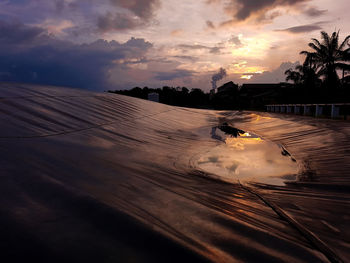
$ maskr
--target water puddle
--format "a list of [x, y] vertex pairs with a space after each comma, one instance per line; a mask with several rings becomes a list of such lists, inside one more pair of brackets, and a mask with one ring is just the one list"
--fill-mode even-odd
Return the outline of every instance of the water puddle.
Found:
[[295, 180], [299, 169], [298, 164], [284, 148], [253, 133], [240, 130], [225, 123], [219, 126], [213, 127], [210, 133], [212, 139], [221, 141], [222, 143], [200, 156], [197, 160], [196, 164], [198, 168], [208, 173], [217, 175], [223, 180], [231, 182], [243, 181], [247, 181], [277, 185], [284, 185], [285, 181]]

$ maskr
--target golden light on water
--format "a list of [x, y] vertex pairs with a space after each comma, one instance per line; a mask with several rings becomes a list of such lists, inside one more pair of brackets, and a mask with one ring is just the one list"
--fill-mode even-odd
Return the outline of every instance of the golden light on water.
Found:
[[259, 137], [246, 137], [242, 136], [237, 139], [239, 139], [247, 141], [250, 141], [247, 143], [252, 142], [263, 141], [263, 139]]
[[225, 144], [229, 147], [231, 148], [235, 148], [237, 150], [244, 150], [246, 144], [255, 144], [255, 143], [263, 141], [263, 139], [255, 135], [250, 134], [249, 132], [245, 132], [245, 133], [239, 135], [237, 138], [229, 137], [225, 139]]
[[236, 139], [247, 139], [255, 141], [263, 141], [263, 139], [262, 138], [257, 136], [258, 135], [253, 135], [248, 132], [243, 133], [245, 134], [240, 134], [240, 136]]
[[257, 141], [263, 141], [263, 139], [259, 137], [255, 137], [257, 138], [241, 138], [243, 139], [247, 139]]
[[224, 140], [225, 143], [217, 146], [200, 156], [196, 162], [199, 168], [212, 174], [219, 174], [221, 179], [234, 182], [238, 179], [244, 181], [253, 181], [279, 185], [283, 185], [285, 180], [283, 177], [286, 175], [296, 174], [298, 171], [298, 165], [289, 158], [281, 154], [281, 150], [280, 146], [270, 141], [264, 139], [255, 134], [248, 132], [241, 132], [237, 137], [231, 136], [227, 136]]
[[271, 119], [271, 117], [263, 116], [253, 113], [249, 115], [253, 118], [252, 122], [258, 122], [263, 119], [267, 120]]

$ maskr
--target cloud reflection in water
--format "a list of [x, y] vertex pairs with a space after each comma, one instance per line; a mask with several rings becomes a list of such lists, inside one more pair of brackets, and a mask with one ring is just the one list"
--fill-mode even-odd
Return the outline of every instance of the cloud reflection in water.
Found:
[[264, 139], [255, 134], [236, 129], [233, 133], [228, 133], [236, 128], [234, 128], [225, 124], [218, 127], [213, 127], [211, 133], [211, 138], [224, 142], [216, 147], [200, 156], [197, 161], [197, 167], [209, 173], [217, 175], [223, 180], [231, 182], [244, 181], [248, 181], [271, 184], [278, 185], [284, 185], [284, 181], [294, 179], [299, 169], [298, 164], [291, 158], [289, 154], [282, 154], [288, 152], [282, 147], [270, 141]]

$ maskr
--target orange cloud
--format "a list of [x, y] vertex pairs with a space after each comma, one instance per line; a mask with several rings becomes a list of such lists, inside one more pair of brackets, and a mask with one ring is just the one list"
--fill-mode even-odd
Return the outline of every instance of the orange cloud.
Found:
[[180, 29], [178, 29], [171, 31], [170, 35], [174, 37], [178, 37], [182, 35], [183, 35], [184, 31]]

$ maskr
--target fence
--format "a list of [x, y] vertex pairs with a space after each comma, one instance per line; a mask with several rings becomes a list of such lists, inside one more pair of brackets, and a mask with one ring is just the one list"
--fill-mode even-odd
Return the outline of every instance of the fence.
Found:
[[320, 117], [330, 117], [334, 119], [339, 119], [343, 118], [346, 119], [350, 113], [350, 103], [336, 103], [334, 104], [288, 104], [266, 105], [265, 107], [268, 113], [269, 112], [292, 114]]

